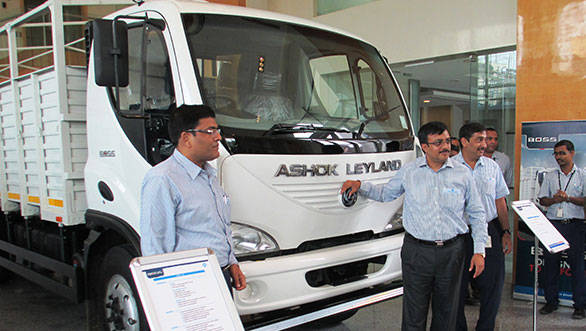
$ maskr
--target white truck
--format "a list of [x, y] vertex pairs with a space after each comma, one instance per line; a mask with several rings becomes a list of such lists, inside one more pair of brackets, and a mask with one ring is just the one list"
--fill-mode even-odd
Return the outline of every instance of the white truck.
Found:
[[[348, 317], [360, 306], [391, 297], [382, 295], [401, 277], [400, 252], [403, 236], [401, 221], [402, 199], [385, 204], [339, 193], [342, 182], [352, 178], [379, 184], [388, 181], [404, 163], [414, 160], [418, 148], [404, 100], [386, 61], [372, 45], [347, 33], [306, 20], [247, 8], [212, 4], [202, 1], [152, 1], [130, 6], [88, 23], [77, 15], [92, 12], [75, 6], [120, 4], [120, 1], [51, 0], [0, 28], [0, 114], [0, 182], [2, 217], [0, 221], [0, 279], [14, 272], [76, 302], [88, 302], [88, 327], [139, 330], [147, 327], [128, 267], [130, 259], [140, 254], [140, 185], [147, 170], [170, 155], [174, 149], [167, 134], [168, 109], [184, 104], [206, 104], [215, 109], [223, 134], [219, 158], [213, 162], [224, 190], [231, 196], [233, 238], [237, 258], [247, 278], [248, 288], [234, 294], [234, 301], [247, 329], [265, 325], [269, 319], [285, 320], [319, 311], [338, 319]], [[26, 41], [39, 39], [41, 33], [46, 44], [32, 47]]]

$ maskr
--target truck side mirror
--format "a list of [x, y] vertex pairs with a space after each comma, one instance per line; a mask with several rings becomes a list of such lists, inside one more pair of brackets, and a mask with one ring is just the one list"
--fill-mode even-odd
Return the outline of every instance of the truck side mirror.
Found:
[[[129, 83], [128, 37], [128, 28], [126, 22], [120, 21], [116, 21], [115, 45], [114, 46], [113, 24], [113, 20], [97, 19], [91, 22], [91, 33], [93, 41], [94, 57], [94, 65], [95, 81], [97, 85], [101, 86], [116, 87], [126, 87]], [[117, 58], [117, 65], [114, 64]], [[116, 78], [116, 68], [118, 73]]]

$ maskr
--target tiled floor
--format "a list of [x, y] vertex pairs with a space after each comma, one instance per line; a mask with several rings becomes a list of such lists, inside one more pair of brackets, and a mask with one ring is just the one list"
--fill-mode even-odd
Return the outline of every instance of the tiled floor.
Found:
[[[298, 327], [294, 330], [329, 330], [336, 331], [359, 330], [400, 330], [402, 298], [400, 298], [361, 309], [357, 314], [343, 323], [335, 326], [318, 328], [312, 325]], [[531, 301], [512, 300], [511, 277], [510, 272], [507, 277], [495, 330], [510, 331], [533, 330], [533, 305]], [[537, 330], [586, 330], [586, 319], [576, 320], [571, 319], [573, 308], [559, 306], [558, 311], [546, 316], [537, 314]], [[478, 317], [479, 306], [466, 306], [466, 314], [469, 330], [473, 330]], [[538, 304], [538, 309], [543, 305]], [[428, 320], [428, 329], [430, 324]]]
[[26, 330], [45, 331], [54, 331], [59, 330], [72, 331], [85, 330], [86, 325], [85, 320], [86, 313], [84, 304], [75, 304], [24, 279], [19, 277], [14, 276], [5, 283], [0, 284], [0, 331]]
[[[68, 331], [81, 330], [85, 329], [85, 312], [83, 304], [74, 304], [21, 278], [15, 277], [7, 283], [0, 284], [0, 331], [17, 330], [64, 330]], [[343, 323], [333, 326], [319, 328], [313, 325], [298, 327], [294, 330], [333, 330], [337, 331], [358, 330], [400, 330], [402, 298], [398, 298], [361, 309], [357, 314]], [[532, 329], [532, 303], [528, 301], [512, 300], [510, 274], [509, 272], [497, 321], [497, 330], [507, 330], [519, 331]], [[571, 319], [572, 309], [565, 307], [561, 307], [558, 311], [546, 316], [538, 315], [538, 330], [586, 330], [586, 319], [578, 321]], [[472, 331], [478, 315], [478, 307], [467, 306], [466, 310], [467, 320]]]

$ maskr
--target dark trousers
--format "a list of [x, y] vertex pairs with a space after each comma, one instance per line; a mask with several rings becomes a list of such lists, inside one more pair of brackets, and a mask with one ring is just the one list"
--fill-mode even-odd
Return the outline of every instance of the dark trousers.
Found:
[[[577, 221], [567, 224], [562, 224], [561, 222], [553, 220], [551, 222], [560, 233], [569, 243], [570, 247], [567, 251], [569, 266], [570, 264], [574, 307], [577, 308], [586, 308], [586, 288], [584, 270], [585, 225], [583, 221]], [[540, 278], [540, 285], [544, 290], [547, 303], [554, 304], [558, 304], [561, 253], [553, 254], [544, 249], [544, 265], [542, 275]]]
[[423, 244], [405, 235], [405, 237], [401, 252], [404, 289], [402, 323], [402, 330], [425, 330], [430, 300], [432, 307], [432, 317], [431, 330], [445, 331], [455, 330], [462, 269], [464, 265], [464, 241], [462, 237], [445, 246], [434, 246]]
[[[504, 282], [505, 268], [504, 264], [505, 260], [502, 244], [502, 230], [498, 219], [495, 219], [488, 223], [488, 231], [491, 241], [491, 248], [486, 248], [485, 267], [483, 273], [476, 278], [476, 283], [479, 289], [480, 295], [480, 309], [479, 318], [476, 327], [476, 331], [485, 330], [494, 330], [496, 317], [500, 304]], [[462, 289], [466, 288], [470, 279], [472, 278], [473, 273], [468, 272], [469, 266], [469, 262], [473, 254], [473, 244], [471, 236], [466, 236], [466, 265], [462, 277]], [[464, 309], [464, 293], [462, 293], [459, 302], [457, 328], [459, 330], [467, 330], [467, 324]]]

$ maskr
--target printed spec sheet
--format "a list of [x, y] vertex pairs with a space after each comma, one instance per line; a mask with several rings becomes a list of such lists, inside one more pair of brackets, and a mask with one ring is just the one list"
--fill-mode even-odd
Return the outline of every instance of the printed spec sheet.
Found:
[[[167, 262], [144, 265], [141, 269], [141, 297], [151, 328], [155, 330], [186, 330], [190, 331], [211, 330], [215, 331], [226, 330], [241, 330], [241, 325], [232, 300], [226, 287], [221, 271], [213, 270], [214, 265], [202, 255], [200, 260], [185, 262], [185, 260], [177, 260], [175, 264]], [[144, 304], [145, 298], [149, 302]], [[233, 320], [237, 318], [237, 323]]]
[[550, 253], [557, 253], [569, 248], [569, 243], [550, 222], [537, 207], [534, 203], [528, 200], [523, 200], [521, 201], [514, 201], [512, 204], [513, 209], [528, 226]]

